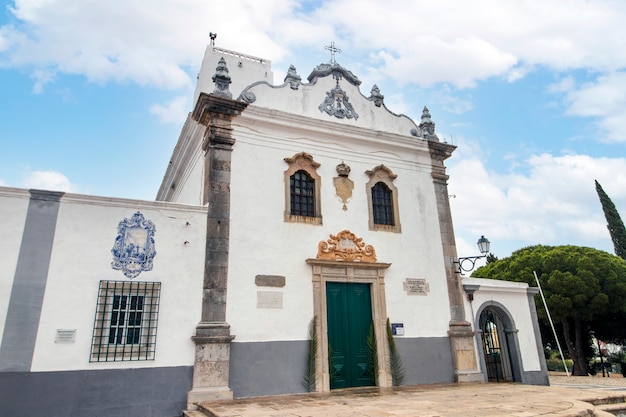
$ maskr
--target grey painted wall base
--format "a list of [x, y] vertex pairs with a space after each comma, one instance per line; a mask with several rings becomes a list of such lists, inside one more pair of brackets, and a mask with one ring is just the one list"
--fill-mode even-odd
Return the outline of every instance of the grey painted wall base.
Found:
[[[230, 387], [235, 398], [298, 393], [305, 392], [303, 381], [308, 345], [308, 341], [278, 341], [276, 342], [267, 342], [231, 343], [230, 374]], [[405, 375], [404, 385], [445, 383], [454, 381], [454, 370], [449, 339], [445, 337], [437, 338], [403, 338], [399, 337], [395, 340], [404, 365]]]
[[230, 387], [235, 398], [285, 394], [300, 393], [306, 392], [303, 383], [308, 345], [308, 341], [285, 341], [267, 342], [231, 343], [230, 374]]
[[454, 382], [454, 377], [455, 373], [450, 342], [447, 337], [434, 338], [413, 338], [395, 337], [395, 343], [402, 359], [405, 376], [403, 385], [446, 383]]
[[547, 371], [540, 370], [542, 371], [526, 371], [522, 373], [522, 384], [539, 385], [550, 385], [549, 380], [549, 375]]
[[186, 406], [187, 393], [191, 388], [193, 366], [183, 367], [71, 371], [57, 372], [0, 372], [0, 408], [2, 415], [27, 417], [36, 416], [83, 417], [87, 416], [112, 417], [144, 417], [176, 417], [181, 416]]

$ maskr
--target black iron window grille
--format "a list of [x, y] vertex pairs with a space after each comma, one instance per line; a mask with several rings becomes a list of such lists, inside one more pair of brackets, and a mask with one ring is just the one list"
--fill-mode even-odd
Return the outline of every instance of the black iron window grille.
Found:
[[160, 293], [160, 282], [153, 282], [100, 281], [92, 341], [90, 362], [153, 360], [155, 355], [156, 340]]
[[295, 215], [313, 217], [315, 216], [315, 181], [305, 170], [299, 170], [290, 177], [290, 211], [291, 215]]
[[374, 224], [390, 225], [394, 226], [394, 212], [393, 207], [392, 192], [386, 184], [382, 182], [378, 182], [371, 188], [373, 219]]

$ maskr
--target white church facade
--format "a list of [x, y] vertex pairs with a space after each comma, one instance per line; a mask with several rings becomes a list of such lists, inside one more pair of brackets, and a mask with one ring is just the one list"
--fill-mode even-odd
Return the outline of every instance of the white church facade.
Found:
[[0, 405], [15, 414], [28, 415], [45, 410], [59, 411], [55, 415], [176, 416], [200, 402], [226, 398], [327, 391], [354, 386], [502, 381], [548, 384], [534, 302], [534, 290], [522, 284], [466, 278], [460, 274], [448, 198], [445, 162], [456, 147], [439, 140], [429, 112], [425, 107], [419, 123], [388, 110], [376, 85], [365, 95], [356, 76], [333, 60], [314, 69], [305, 81], [292, 65], [282, 84], [274, 84], [270, 61], [210, 46], [205, 55], [194, 97], [195, 105], [182, 130], [155, 202], [0, 187], [0, 220], [6, 233], [0, 244], [0, 389], [16, 400]]

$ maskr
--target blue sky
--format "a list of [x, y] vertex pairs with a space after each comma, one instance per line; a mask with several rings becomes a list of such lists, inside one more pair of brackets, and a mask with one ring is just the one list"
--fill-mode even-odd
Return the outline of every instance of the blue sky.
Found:
[[236, 0], [225, 2], [198, 0], [132, 0], [103, 2], [92, 0], [0, 1], [0, 144], [0, 186], [56, 189], [78, 193], [153, 200], [187, 112], [191, 110], [194, 82], [211, 32], [217, 32], [216, 46], [270, 59], [279, 85], [290, 63], [294, 64], [303, 78], [317, 65], [330, 59], [323, 47], [333, 41], [342, 49], [336, 60], [363, 80], [362, 91], [366, 96], [374, 83], [379, 86], [389, 109], [419, 119], [424, 104], [430, 109], [439, 137], [459, 147], [447, 162], [452, 206], [459, 256], [477, 255], [476, 240], [483, 234], [492, 241], [492, 251], [501, 258], [522, 247], [535, 244], [574, 244], [614, 251], [593, 184], [597, 178], [625, 218], [626, 214], [626, 85], [626, 1], [541, 0], [411, 1], [338, 0], [334, 1]]

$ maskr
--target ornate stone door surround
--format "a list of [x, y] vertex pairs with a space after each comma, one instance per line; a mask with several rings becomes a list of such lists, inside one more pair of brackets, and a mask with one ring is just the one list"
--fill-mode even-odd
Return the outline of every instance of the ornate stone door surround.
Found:
[[345, 230], [335, 235], [331, 235], [327, 241], [321, 241], [318, 246], [318, 253], [316, 259], [306, 259], [307, 263], [312, 266], [312, 274], [315, 323], [318, 340], [315, 375], [315, 392], [330, 392], [330, 379], [328, 349], [328, 334], [326, 292], [326, 282], [366, 283], [371, 285], [371, 292], [372, 316], [376, 338], [378, 363], [378, 387], [392, 387], [389, 359], [389, 350], [386, 333], [386, 322], [387, 318], [384, 273], [391, 264], [387, 263], [377, 263], [374, 248], [370, 245], [366, 245], [350, 231]]

